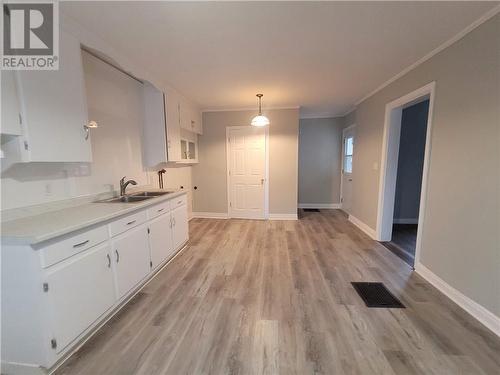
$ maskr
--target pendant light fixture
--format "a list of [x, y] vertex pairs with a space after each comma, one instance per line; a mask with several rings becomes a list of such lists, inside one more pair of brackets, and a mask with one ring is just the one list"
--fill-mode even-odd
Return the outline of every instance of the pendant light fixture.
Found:
[[261, 127], [269, 125], [270, 121], [269, 120], [266, 116], [262, 115], [261, 106], [261, 99], [263, 96], [263, 94], [257, 94], [256, 96], [258, 97], [259, 103], [259, 114], [252, 119], [251, 124], [252, 126]]

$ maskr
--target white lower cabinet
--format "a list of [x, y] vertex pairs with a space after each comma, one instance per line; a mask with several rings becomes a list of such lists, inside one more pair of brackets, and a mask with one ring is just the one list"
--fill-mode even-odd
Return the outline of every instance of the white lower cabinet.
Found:
[[149, 227], [150, 231], [149, 236], [149, 240], [151, 259], [151, 267], [154, 269], [166, 260], [172, 254], [175, 249], [172, 243], [172, 222], [170, 213], [166, 213], [150, 221]]
[[172, 231], [173, 247], [177, 248], [183, 244], [188, 238], [188, 218], [187, 207], [184, 203], [183, 205], [173, 209], [171, 214], [172, 216]]
[[1, 279], [2, 368], [1, 373], [25, 373], [37, 367], [49, 369], [68, 354], [81, 339], [93, 331], [105, 317], [109, 316], [154, 274], [188, 239], [187, 195], [183, 194], [119, 218], [48, 241], [45, 245], [2, 245]]
[[112, 239], [112, 254], [116, 277], [116, 285], [117, 295], [119, 299], [125, 295], [149, 273], [150, 269], [150, 256], [148, 251], [148, 234], [146, 225], [141, 225], [123, 233]]
[[59, 352], [63, 349], [81, 333], [93, 323], [115, 303], [115, 295], [113, 275], [111, 260], [108, 244], [102, 244], [53, 266], [47, 274], [44, 287], [48, 296], [52, 331], [51, 347]]

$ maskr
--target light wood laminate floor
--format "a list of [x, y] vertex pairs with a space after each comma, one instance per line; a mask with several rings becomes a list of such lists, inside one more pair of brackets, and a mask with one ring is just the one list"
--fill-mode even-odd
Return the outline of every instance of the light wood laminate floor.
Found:
[[[377, 242], [373, 241], [347, 221], [345, 214], [337, 210], [326, 210], [319, 213], [303, 213], [300, 221], [265, 221], [194, 219], [190, 223], [190, 245], [178, 256], [115, 317], [58, 370], [58, 374], [311, 374], [500, 374], [500, 340], [460, 309], [412, 271], [408, 265]], [[367, 309], [350, 284], [351, 281], [382, 281], [406, 305], [407, 309]]]

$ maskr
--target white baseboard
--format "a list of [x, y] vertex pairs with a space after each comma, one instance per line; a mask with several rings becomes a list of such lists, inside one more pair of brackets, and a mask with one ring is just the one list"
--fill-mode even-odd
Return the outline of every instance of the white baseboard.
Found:
[[228, 219], [228, 214], [226, 213], [203, 212], [202, 212], [193, 212], [192, 214], [192, 218], [201, 218], [220, 219]]
[[35, 366], [30, 364], [23, 364], [10, 362], [6, 362], [2, 361], [1, 364], [1, 374], [24, 375], [45, 375], [48, 373], [39, 366]]
[[394, 224], [418, 224], [418, 218], [397, 218], [399, 219], [394, 218], [393, 221]]
[[377, 239], [376, 231], [360, 220], [352, 215], [349, 215], [348, 220], [351, 222], [365, 233], [371, 238], [375, 240]]
[[302, 208], [319, 209], [341, 209], [342, 205], [339, 203], [335, 203], [331, 204], [331, 203], [326, 204], [310, 203], [299, 203], [298, 206], [298, 208]]
[[298, 215], [296, 214], [269, 214], [269, 220], [298, 220]]
[[482, 306], [451, 286], [427, 268], [422, 263], [417, 263], [415, 266], [415, 271], [422, 277], [439, 290], [459, 306], [471, 315], [486, 327], [498, 336], [500, 337], [500, 318]]

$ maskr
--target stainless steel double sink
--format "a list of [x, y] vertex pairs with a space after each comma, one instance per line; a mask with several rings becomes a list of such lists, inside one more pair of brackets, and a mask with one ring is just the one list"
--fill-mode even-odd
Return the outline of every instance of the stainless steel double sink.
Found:
[[138, 202], [156, 197], [161, 196], [168, 194], [172, 194], [174, 191], [154, 191], [152, 192], [147, 191], [139, 192], [119, 197], [98, 201], [98, 203], [129, 203]]

